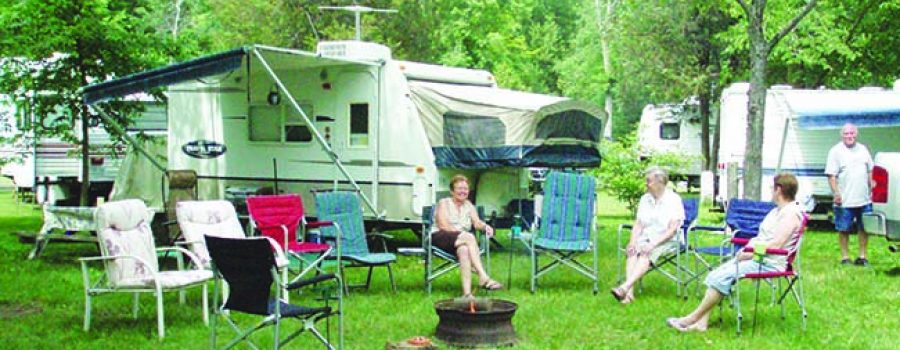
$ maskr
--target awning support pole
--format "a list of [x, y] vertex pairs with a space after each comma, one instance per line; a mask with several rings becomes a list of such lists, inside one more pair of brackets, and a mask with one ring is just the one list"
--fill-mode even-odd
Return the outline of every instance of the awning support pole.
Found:
[[386, 213], [379, 213], [376, 208], [354, 179], [353, 179], [336, 154], [312, 122], [312, 121], [303, 110], [292, 94], [288, 91], [283, 83], [275, 73], [256, 47], [250, 49], [260, 62], [263, 67], [274, 81], [280, 92], [286, 96], [292, 107], [300, 114], [304, 121], [312, 132], [314, 137], [325, 152], [346, 178], [360, 195], [368, 208], [380, 219], [384, 217]]

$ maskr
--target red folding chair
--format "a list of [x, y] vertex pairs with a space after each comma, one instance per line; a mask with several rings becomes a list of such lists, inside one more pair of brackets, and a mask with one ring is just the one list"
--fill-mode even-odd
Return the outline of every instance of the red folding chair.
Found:
[[[756, 293], [757, 297], [754, 303], [754, 310], [758, 305], [758, 295], [761, 281], [767, 281], [778, 294], [773, 294], [773, 300], [775, 295], [779, 295], [775, 300], [781, 307], [781, 317], [785, 320], [784, 298], [791, 293], [801, 309], [802, 321], [802, 330], [806, 329], [807, 312], [805, 308], [800, 269], [800, 251], [803, 237], [809, 217], [807, 213], [803, 219], [800, 231], [796, 238], [795, 250], [791, 251], [784, 249], [776, 249], [770, 248], [766, 250], [766, 255], [776, 255], [787, 256], [787, 268], [783, 271], [749, 273], [739, 277], [735, 284], [742, 280], [753, 280], [756, 284]], [[737, 315], [737, 333], [741, 334], [741, 323], [743, 316], [740, 307], [740, 293], [739, 288], [734, 288], [734, 303]], [[743, 252], [754, 252], [754, 247], [746, 246], [750, 239], [743, 238], [732, 238], [732, 244], [744, 246]], [[781, 281], [787, 282], [787, 287], [782, 290]], [[754, 327], [756, 319], [756, 315], [754, 311]]]
[[[337, 226], [333, 223], [325, 221], [313, 222], [306, 221], [303, 203], [301, 197], [296, 194], [281, 195], [253, 196], [247, 198], [247, 205], [252, 227], [263, 235], [271, 238], [278, 242], [286, 253], [297, 258], [301, 263], [301, 270], [294, 279], [295, 281], [310, 271], [316, 269], [323, 273], [320, 267], [321, 262], [332, 253], [333, 249], [329, 244], [309, 242], [298, 240], [298, 230], [303, 233], [309, 230], [327, 226]], [[306, 261], [302, 256], [311, 254], [316, 257], [304, 268], [302, 263]], [[337, 255], [337, 263], [340, 264], [340, 240], [338, 239], [335, 244], [338, 248]]]

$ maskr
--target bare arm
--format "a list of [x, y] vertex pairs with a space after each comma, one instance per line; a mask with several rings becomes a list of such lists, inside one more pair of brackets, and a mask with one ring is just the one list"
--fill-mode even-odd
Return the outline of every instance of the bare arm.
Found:
[[656, 247], [672, 239], [681, 227], [683, 220], [681, 219], [672, 219], [669, 223], [666, 229], [665, 234], [660, 237], [658, 241], [654, 242], [650, 241], [652, 247]]
[[833, 193], [833, 200], [835, 204], [840, 205], [842, 204], [842, 199], [839, 187], [838, 188], [837, 177], [834, 175], [828, 175], [828, 181], [831, 189]]
[[455, 231], [455, 228], [450, 224], [448, 216], [447, 207], [447, 201], [441, 200], [435, 209], [435, 223], [439, 230], [446, 231]]
[[491, 227], [478, 217], [477, 210], [470, 211], [470, 217], [473, 224], [474, 229], [483, 231], [489, 236], [493, 236], [493, 228]]

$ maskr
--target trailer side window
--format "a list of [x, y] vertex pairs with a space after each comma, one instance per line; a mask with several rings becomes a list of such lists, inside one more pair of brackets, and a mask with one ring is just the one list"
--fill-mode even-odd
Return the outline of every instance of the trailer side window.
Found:
[[680, 138], [680, 124], [676, 122], [664, 122], [660, 124], [660, 139], [665, 140], [676, 140]]
[[[285, 117], [284, 128], [283, 126], [285, 142], [308, 142], [312, 141], [312, 133], [299, 112], [291, 108]], [[301, 104], [300, 106], [306, 116], [311, 118], [314, 116], [312, 104]]]
[[598, 142], [601, 136], [603, 127], [602, 121], [588, 113], [580, 110], [566, 110], [561, 112], [550, 114], [544, 117], [538, 124], [535, 130], [536, 138], [540, 139], [559, 138], [570, 138]]
[[369, 103], [354, 103], [350, 105], [350, 146], [358, 146], [363, 147], [368, 146], [369, 118]]
[[504, 146], [506, 139], [506, 127], [499, 118], [493, 117], [473, 115], [469, 115], [453, 112], [448, 112], [444, 114], [444, 144], [451, 147], [455, 146], [462, 147], [479, 147]]

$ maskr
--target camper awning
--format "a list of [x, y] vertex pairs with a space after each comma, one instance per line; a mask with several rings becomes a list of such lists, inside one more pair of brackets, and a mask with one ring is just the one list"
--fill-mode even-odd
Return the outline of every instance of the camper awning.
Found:
[[[802, 94], [787, 92], [783, 93], [797, 127], [801, 129], [841, 129], [845, 123], [852, 123], [860, 127], [873, 127], [900, 126], [900, 92], [894, 91], [870, 91], [832, 90]], [[827, 94], [824, 99], [820, 94]]]
[[539, 166], [546, 167], [589, 167], [598, 166], [601, 159], [598, 148], [607, 119], [605, 112], [595, 105], [566, 98], [488, 87], [421, 82], [410, 82], [411, 97], [418, 110], [434, 153], [436, 166], [467, 169], [476, 169], [502, 166], [521, 167]]
[[[252, 55], [254, 50], [258, 50], [268, 62], [275, 71], [300, 67], [317, 67], [321, 66], [355, 64], [362, 65], [379, 65], [375, 62], [346, 59], [339, 57], [324, 57], [315, 53], [296, 50], [254, 45], [207, 56], [146, 71], [104, 82], [83, 87], [83, 95], [85, 103], [89, 105], [121, 97], [140, 92], [148, 92], [152, 89], [222, 74], [241, 68], [246, 56]], [[250, 69], [263, 69], [257, 66]]]
[[140, 92], [146, 92], [154, 88], [224, 73], [239, 68], [248, 50], [243, 48], [203, 57], [192, 60], [134, 74], [121, 78], [87, 86], [83, 90], [84, 102], [88, 105]]

